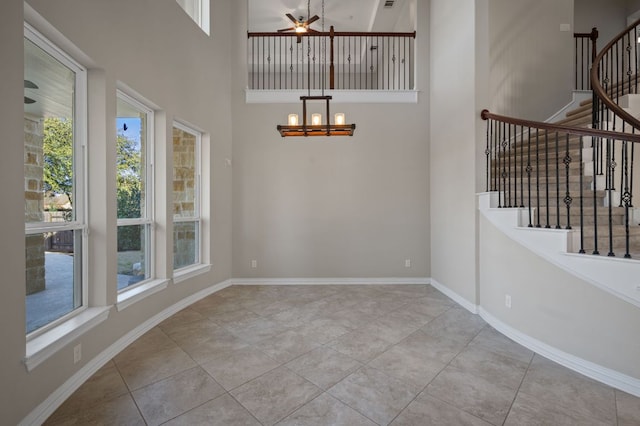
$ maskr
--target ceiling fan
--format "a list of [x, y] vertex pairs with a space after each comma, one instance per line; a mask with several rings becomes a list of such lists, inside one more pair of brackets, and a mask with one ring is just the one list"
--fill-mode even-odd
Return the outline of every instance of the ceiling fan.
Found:
[[[29, 80], [24, 79], [24, 88], [27, 89], [37, 89], [39, 88], [36, 84]], [[25, 96], [24, 97], [24, 103], [27, 104], [32, 104], [36, 102], [35, 100], [29, 97]]]
[[305, 21], [302, 20], [305, 19], [301, 16], [297, 20], [292, 14], [288, 13], [285, 15], [293, 22], [294, 26], [289, 28], [279, 29], [278, 32], [286, 32], [293, 31], [297, 33], [297, 42], [300, 43], [301, 41], [301, 34], [309, 32], [319, 32], [309, 27], [312, 23], [320, 19], [318, 15], [315, 15]]

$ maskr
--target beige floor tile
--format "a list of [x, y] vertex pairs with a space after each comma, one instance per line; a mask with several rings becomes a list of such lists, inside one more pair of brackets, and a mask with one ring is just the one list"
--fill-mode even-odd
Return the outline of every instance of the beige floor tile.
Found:
[[358, 329], [357, 332], [363, 333], [375, 336], [386, 341], [394, 344], [402, 340], [417, 330], [418, 326], [414, 325], [401, 315], [386, 315], [373, 321], [367, 325]]
[[305, 334], [313, 338], [314, 341], [319, 344], [325, 344], [339, 337], [352, 331], [351, 329], [342, 325], [337, 321], [326, 319], [315, 319], [295, 329], [297, 331]]
[[319, 315], [319, 318], [323, 318], [333, 320], [345, 327], [352, 329], [356, 329], [365, 326], [377, 318], [376, 317], [366, 312], [359, 311], [356, 306], [351, 308], [345, 309], [324, 315]]
[[328, 346], [345, 355], [360, 362], [364, 363], [368, 362], [386, 350], [392, 343], [370, 334], [357, 331], [353, 331], [342, 336], [328, 343]]
[[454, 306], [453, 302], [449, 300], [436, 299], [431, 297], [426, 296], [411, 300], [403, 309], [404, 310], [410, 312], [427, 316], [431, 318], [434, 318], [446, 312]]
[[196, 407], [225, 393], [224, 389], [218, 384], [200, 367], [196, 367], [133, 392], [132, 394], [148, 425], [157, 425], [174, 418]]
[[179, 324], [175, 324], [168, 330], [167, 334], [176, 344], [181, 345], [191, 341], [205, 339], [211, 333], [221, 330], [220, 326], [207, 318], [203, 318], [203, 319], [186, 323]]
[[394, 377], [408, 384], [420, 389], [424, 388], [447, 364], [427, 358], [426, 358], [413, 351], [408, 350], [401, 346], [395, 345], [369, 363], [368, 366], [375, 368], [390, 376]]
[[621, 391], [615, 390], [616, 399], [616, 403], [618, 419], [618, 426], [635, 426], [640, 425], [640, 398]]
[[443, 363], [448, 363], [459, 353], [466, 347], [466, 343], [460, 341], [446, 336], [432, 336], [425, 334], [423, 331], [419, 330], [410, 335], [397, 345], [412, 352], [417, 356], [431, 359]]
[[228, 331], [249, 343], [256, 343], [267, 338], [273, 337], [290, 329], [289, 328], [281, 324], [265, 318], [258, 318], [246, 322], [228, 325], [225, 327]]
[[202, 368], [206, 370], [215, 380], [227, 390], [233, 389], [281, 365], [253, 346], [248, 346], [237, 350], [226, 353], [209, 362], [202, 364]]
[[413, 401], [390, 425], [395, 426], [441, 425], [462, 426], [490, 426], [491, 424], [484, 421], [444, 402], [431, 397], [426, 397], [418, 401]]
[[457, 306], [453, 301], [429, 285], [407, 286], [358, 285], [354, 286], [233, 286], [207, 297], [174, 315], [135, 341], [85, 383], [47, 420], [46, 424], [144, 424], [143, 414], [149, 424], [194, 425], [270, 425], [281, 420], [283, 425], [365, 425], [378, 424], [413, 425], [444, 424], [481, 426], [489, 423], [512, 425], [640, 425], [640, 399], [595, 382], [532, 353], [491, 328], [479, 317]]
[[516, 343], [500, 333], [493, 328], [489, 326], [483, 329], [469, 344], [469, 346], [478, 346], [500, 355], [509, 357], [521, 362], [530, 363], [533, 357], [534, 352]]
[[43, 423], [48, 426], [94, 425], [115, 426], [145, 426], [145, 422], [139, 412], [130, 394], [125, 394], [97, 405], [90, 410], [81, 410], [62, 418], [53, 418]]
[[571, 410], [579, 415], [599, 420], [608, 423], [615, 423], [616, 419], [615, 400], [615, 394], [612, 388], [580, 375], [536, 354], [533, 359], [518, 393], [528, 395], [548, 405], [558, 405]]
[[287, 363], [285, 366], [316, 385], [325, 390], [334, 385], [345, 377], [361, 367], [361, 363], [339, 352], [327, 347], [320, 347]]
[[284, 367], [280, 367], [265, 374], [231, 391], [232, 396], [248, 410], [264, 425], [273, 425], [321, 393], [321, 389], [299, 376]]
[[432, 396], [495, 425], [500, 425], [504, 422], [516, 393], [516, 391], [503, 386], [496, 385], [491, 381], [483, 379], [468, 372], [461, 371], [452, 367], [447, 367], [429, 384], [423, 393], [417, 399], [420, 403], [426, 396]]
[[516, 391], [521, 384], [528, 367], [529, 363], [495, 353], [477, 345], [467, 347], [451, 361], [450, 366], [493, 382], [498, 385], [507, 387]]
[[415, 397], [419, 390], [385, 374], [373, 368], [365, 367], [350, 375], [328, 390], [328, 393], [347, 405], [353, 408], [370, 419], [381, 425], [385, 425], [392, 421]]
[[241, 349], [249, 345], [245, 340], [223, 329], [219, 329], [214, 332], [209, 333], [198, 338], [192, 338], [188, 341], [184, 342], [181, 346], [197, 363], [202, 364], [209, 362], [227, 353]]
[[466, 344], [470, 342], [486, 325], [483, 319], [476, 315], [474, 315], [462, 308], [456, 307], [450, 309], [425, 325], [420, 329], [427, 334], [436, 337], [444, 337], [456, 340]]
[[171, 376], [177, 373], [193, 368], [196, 364], [192, 358], [180, 347], [175, 347], [150, 354], [144, 358], [140, 358], [124, 359], [119, 357], [116, 364], [121, 374], [130, 390], [135, 390]]
[[279, 423], [278, 426], [376, 426], [376, 424], [362, 415], [329, 395], [324, 393], [302, 407]]
[[220, 312], [215, 310], [207, 313], [207, 317], [212, 321], [218, 325], [223, 326], [231, 326], [238, 323], [250, 321], [259, 319], [261, 317], [259, 315], [253, 312], [246, 309], [241, 308], [236, 310], [230, 311]]
[[185, 413], [164, 424], [164, 426], [261, 426], [259, 422], [243, 407], [228, 394], [225, 394]]
[[253, 345], [261, 350], [273, 359], [280, 363], [287, 362], [303, 354], [311, 351], [320, 345], [315, 341], [314, 336], [310, 336], [296, 330], [289, 330], [275, 336], [263, 340]]
[[182, 328], [186, 324], [199, 321], [205, 320], [207, 317], [190, 307], [182, 310], [160, 323], [158, 327], [162, 330], [168, 335], [176, 328]]
[[514, 402], [505, 423], [505, 426], [544, 426], [548, 425], [559, 426], [596, 426], [615, 425], [616, 423], [603, 422], [588, 416], [586, 416], [548, 400], [542, 400], [523, 393], [519, 393]]
[[173, 340], [158, 327], [155, 327], [129, 345], [117, 355], [114, 358], [115, 362], [122, 359], [145, 359], [148, 355], [167, 349], [176, 348], [177, 346]]
[[58, 409], [49, 419], [52, 421], [89, 410], [97, 405], [102, 404], [110, 400], [128, 393], [128, 389], [113, 361], [110, 361], [100, 369], [88, 380], [77, 389]]

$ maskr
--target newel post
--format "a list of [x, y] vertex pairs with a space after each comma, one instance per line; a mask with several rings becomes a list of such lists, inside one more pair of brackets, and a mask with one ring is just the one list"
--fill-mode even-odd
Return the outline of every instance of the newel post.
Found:
[[592, 44], [592, 53], [591, 62], [593, 63], [595, 60], [597, 56], [597, 40], [599, 35], [598, 31], [596, 27], [594, 27], [591, 32], [590, 37]]
[[334, 28], [332, 25], [330, 28], [330, 88], [331, 90], [335, 89], [334, 63]]

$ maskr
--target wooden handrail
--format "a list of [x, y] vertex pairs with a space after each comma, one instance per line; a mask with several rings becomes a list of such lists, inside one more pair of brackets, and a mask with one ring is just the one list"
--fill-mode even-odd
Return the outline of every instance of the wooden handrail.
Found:
[[255, 37], [322, 37], [324, 36], [329, 37], [333, 36], [340, 37], [398, 37], [416, 38], [416, 32], [340, 32], [330, 32], [309, 32], [305, 33], [285, 32], [247, 32], [248, 38]]
[[590, 77], [594, 96], [601, 100], [612, 112], [637, 129], [640, 129], [640, 120], [637, 119], [616, 104], [606, 92], [600, 83], [600, 66], [603, 58], [611, 48], [634, 28], [640, 25], [640, 18], [626, 29], [621, 32], [609, 42], [597, 56], [593, 63]]
[[637, 143], [640, 143], [640, 134], [634, 134], [602, 130], [589, 128], [560, 125], [549, 123], [539, 122], [504, 116], [492, 113], [485, 108], [481, 113], [481, 117], [484, 121], [490, 119], [510, 124], [517, 125], [534, 129], [539, 129], [548, 130], [553, 132], [564, 133], [580, 136], [587, 136], [607, 139], [620, 140]]

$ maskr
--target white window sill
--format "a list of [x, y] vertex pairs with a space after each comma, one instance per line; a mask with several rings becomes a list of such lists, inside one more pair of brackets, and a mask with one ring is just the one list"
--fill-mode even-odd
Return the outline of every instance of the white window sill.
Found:
[[110, 306], [102, 307], [88, 308], [61, 324], [27, 342], [24, 363], [28, 372], [30, 372], [47, 359], [61, 349], [108, 318], [111, 308]]
[[[326, 94], [332, 96], [332, 101], [334, 104], [343, 103], [417, 103], [419, 90], [405, 90], [401, 91], [385, 90], [327, 90]], [[250, 104], [259, 103], [300, 103], [300, 96], [305, 96], [309, 93], [304, 90], [258, 90], [246, 89], [245, 94], [246, 103]], [[312, 94], [319, 94], [312, 91]]]
[[192, 266], [183, 268], [174, 272], [174, 276], [173, 280], [175, 284], [182, 282], [199, 275], [207, 273], [211, 270], [211, 264], [199, 264]]
[[123, 291], [118, 294], [116, 307], [118, 312], [119, 312], [147, 297], [151, 295], [167, 288], [169, 281], [168, 279], [159, 279], [147, 282]]

